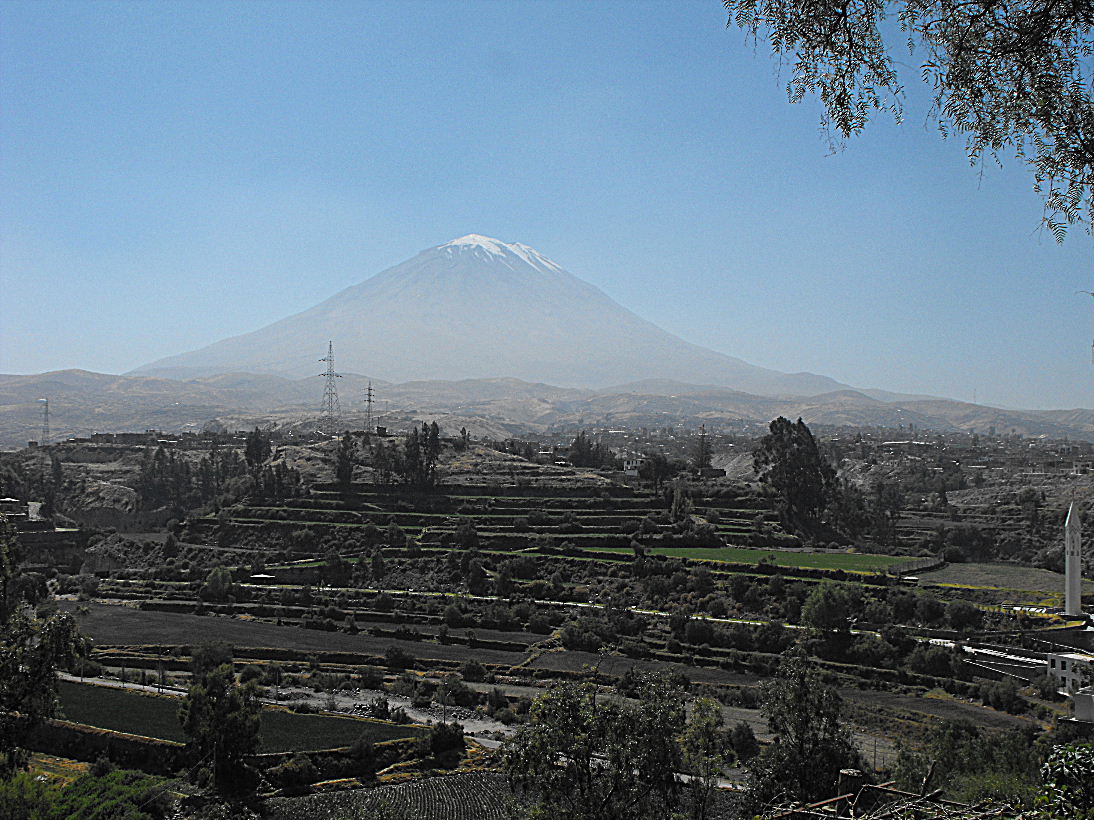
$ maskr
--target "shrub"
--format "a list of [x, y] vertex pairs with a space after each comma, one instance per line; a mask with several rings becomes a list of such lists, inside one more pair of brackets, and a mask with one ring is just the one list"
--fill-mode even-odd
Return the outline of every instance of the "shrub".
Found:
[[742, 761], [748, 761], [756, 756], [760, 750], [759, 744], [750, 725], [743, 721], [739, 721], [732, 729], [730, 735], [730, 743], [738, 758]]
[[954, 630], [961, 631], [979, 626], [982, 620], [982, 611], [969, 601], [958, 600], [950, 603], [946, 608], [946, 617], [950, 625]]
[[388, 668], [394, 670], [400, 670], [410, 668], [414, 666], [415, 660], [414, 656], [408, 652], [398, 647], [393, 646], [389, 646], [385, 652], [385, 661]]
[[920, 644], [908, 655], [906, 662], [907, 667], [915, 672], [940, 677], [949, 677], [953, 675], [952, 659], [948, 650], [940, 646]]
[[460, 675], [465, 681], [478, 682], [485, 680], [487, 673], [486, 668], [479, 662], [475, 660], [471, 660], [464, 663], [460, 668]]
[[1028, 704], [1019, 692], [1017, 683], [1011, 678], [1005, 678], [999, 682], [985, 683], [981, 685], [981, 698], [985, 705], [1014, 714], [1022, 714], [1027, 710]]
[[100, 778], [106, 776], [118, 768], [111, 759], [104, 753], [99, 756], [89, 768], [89, 773], [94, 777]]
[[98, 778], [88, 773], [80, 777], [60, 792], [49, 817], [72, 818], [96, 817], [105, 820], [157, 820], [168, 816], [173, 802], [172, 796], [160, 787], [160, 780], [136, 771], [118, 769]]
[[427, 745], [428, 753], [448, 767], [456, 765], [465, 748], [464, 734], [463, 727], [459, 724], [454, 722], [433, 724], [428, 737], [422, 739], [424, 745]]
[[465, 616], [461, 609], [455, 604], [450, 604], [445, 607], [443, 618], [446, 625], [452, 628], [458, 628], [464, 625], [465, 621]]
[[57, 798], [59, 789], [55, 786], [38, 780], [27, 772], [18, 772], [9, 779], [0, 779], [0, 816], [7, 818], [45, 818], [51, 816], [51, 807]]
[[289, 790], [299, 790], [319, 779], [319, 772], [312, 760], [308, 756], [298, 752], [288, 761], [270, 769], [268, 774], [271, 779], [283, 788]]
[[86, 658], [77, 658], [73, 664], [70, 672], [81, 677], [99, 677], [102, 673], [102, 665], [96, 661]]
[[544, 615], [536, 614], [529, 618], [528, 625], [528, 630], [533, 633], [538, 634], [547, 634], [551, 632], [551, 627], [550, 623]]
[[384, 685], [384, 675], [382, 670], [378, 668], [369, 666], [357, 668], [357, 678], [362, 688], [370, 689], [382, 689]]

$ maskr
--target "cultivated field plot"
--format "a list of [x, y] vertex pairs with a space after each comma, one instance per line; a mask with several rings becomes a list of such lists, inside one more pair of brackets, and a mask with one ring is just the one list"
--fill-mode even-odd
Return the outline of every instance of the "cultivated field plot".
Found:
[[511, 795], [503, 775], [486, 772], [468, 772], [372, 789], [327, 793], [294, 798], [283, 798], [267, 801], [270, 820], [311, 820], [315, 818], [363, 818], [377, 816], [386, 807], [394, 816], [412, 818], [416, 820], [501, 820], [509, 816], [506, 806]]
[[594, 669], [604, 675], [621, 676], [630, 669], [652, 672], [681, 673], [694, 683], [749, 685], [756, 683], [758, 676], [709, 667], [688, 665], [652, 660], [635, 659], [618, 656], [607, 656], [585, 651], [546, 652], [529, 664], [528, 668], [535, 670], [547, 670], [555, 672], [583, 672], [591, 675]]
[[[908, 556], [895, 556], [875, 554], [845, 553], [817, 553], [733, 547], [671, 547], [650, 549], [651, 554], [673, 557], [755, 564], [764, 559], [778, 566], [865, 572], [882, 571], [891, 566], [908, 562]], [[631, 552], [631, 548], [605, 548], [604, 551], [617, 552]]]
[[946, 720], [966, 720], [984, 728], [1002, 730], [1006, 729], [1027, 728], [1034, 723], [1030, 718], [1012, 715], [973, 703], [953, 699], [908, 695], [883, 691], [840, 688], [840, 695], [847, 700], [871, 706], [913, 713], [917, 716], [924, 716]]
[[[98, 645], [196, 645], [203, 642], [221, 641], [237, 647], [275, 647], [304, 652], [347, 652], [381, 656], [389, 646], [395, 646], [418, 658], [463, 661], [469, 657], [468, 647], [312, 630], [218, 616], [204, 616], [141, 610], [119, 605], [87, 604], [88, 612], [80, 615], [74, 602], [62, 602], [62, 606], [75, 614], [81, 630], [90, 635]], [[472, 654], [481, 662], [514, 665], [526, 658], [524, 653], [476, 647]]]
[[[187, 742], [177, 717], [180, 698], [141, 693], [129, 690], [62, 681], [60, 685], [61, 711], [64, 719], [106, 729], [179, 742]], [[420, 733], [421, 728], [358, 719], [292, 713], [274, 709], [264, 709], [262, 715], [259, 742], [259, 753], [297, 751], [348, 746], [363, 736], [371, 742], [410, 737]]]
[[[1063, 594], [1065, 575], [1043, 569], [1000, 563], [953, 563], [935, 571], [919, 573], [921, 580], [927, 583], [947, 583], [967, 586], [1009, 589], [1027, 591]], [[1094, 594], [1094, 581], [1083, 580], [1083, 594]]]

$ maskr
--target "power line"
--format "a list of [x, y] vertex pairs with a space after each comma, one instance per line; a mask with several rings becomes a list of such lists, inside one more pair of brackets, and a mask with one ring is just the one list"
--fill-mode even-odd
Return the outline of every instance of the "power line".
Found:
[[321, 375], [325, 377], [325, 383], [323, 399], [323, 410], [324, 424], [326, 428], [324, 432], [333, 433], [337, 431], [341, 415], [340, 406], [337, 390], [337, 379], [342, 378], [341, 374], [334, 371], [334, 363], [333, 342], [329, 341], [327, 356], [318, 360], [327, 364], [326, 370]]

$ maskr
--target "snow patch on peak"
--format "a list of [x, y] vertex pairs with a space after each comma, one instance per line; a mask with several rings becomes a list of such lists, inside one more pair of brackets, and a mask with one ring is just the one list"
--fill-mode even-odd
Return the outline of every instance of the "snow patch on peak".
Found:
[[507, 246], [511, 251], [533, 266], [547, 269], [556, 272], [561, 272], [562, 268], [556, 263], [529, 246], [519, 243], [514, 243]]
[[529, 265], [542, 271], [559, 272], [563, 270], [560, 266], [531, 247], [520, 243], [506, 243], [493, 238], [477, 234], [469, 234], [438, 246], [442, 249], [449, 250], [469, 250], [480, 249], [489, 254], [503, 259], [507, 256], [515, 256]]
[[451, 248], [455, 249], [472, 248], [481, 248], [491, 253], [498, 255], [503, 255], [509, 246], [499, 240], [481, 235], [475, 234], [469, 234], [439, 246], [444, 249]]

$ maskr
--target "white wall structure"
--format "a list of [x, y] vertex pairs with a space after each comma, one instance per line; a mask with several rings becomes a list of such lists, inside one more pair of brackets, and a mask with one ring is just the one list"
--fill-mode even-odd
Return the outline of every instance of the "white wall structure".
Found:
[[1087, 686], [1081, 689], [1072, 695], [1072, 699], [1074, 704], [1074, 718], [1079, 721], [1090, 723], [1094, 723], [1094, 687]]
[[1082, 615], [1081, 602], [1081, 528], [1080, 517], [1073, 502], [1069, 509], [1065, 525], [1065, 614], [1070, 615]]
[[1050, 653], [1046, 657], [1048, 675], [1056, 680], [1062, 690], [1068, 693], [1074, 692], [1087, 685], [1094, 679], [1094, 656], [1078, 652], [1068, 653]]

